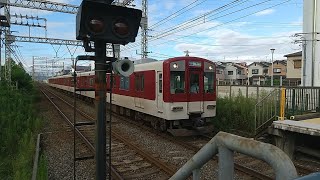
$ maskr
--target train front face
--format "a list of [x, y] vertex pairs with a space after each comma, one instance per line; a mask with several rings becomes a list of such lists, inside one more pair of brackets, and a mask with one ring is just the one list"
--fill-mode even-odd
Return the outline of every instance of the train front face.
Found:
[[215, 64], [208, 60], [195, 57], [179, 57], [166, 60], [164, 63], [164, 78], [171, 80], [164, 82], [165, 93], [164, 97], [164, 101], [167, 105], [168, 118], [170, 125], [169, 131], [177, 131], [177, 129], [184, 129], [185, 131], [189, 131], [201, 133], [206, 133], [212, 131], [213, 129], [209, 120], [216, 115], [216, 73]]

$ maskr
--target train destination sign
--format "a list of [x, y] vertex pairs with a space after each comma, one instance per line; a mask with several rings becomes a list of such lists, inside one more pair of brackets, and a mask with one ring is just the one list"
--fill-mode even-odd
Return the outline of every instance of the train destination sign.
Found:
[[201, 62], [193, 61], [189, 61], [189, 66], [197, 67], [201, 67]]

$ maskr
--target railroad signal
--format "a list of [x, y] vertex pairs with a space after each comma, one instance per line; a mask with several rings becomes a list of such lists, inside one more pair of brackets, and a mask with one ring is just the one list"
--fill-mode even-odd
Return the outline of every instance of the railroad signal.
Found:
[[109, 43], [120, 44], [124, 45], [130, 42], [134, 42], [137, 35], [142, 15], [142, 11], [137, 9], [130, 8], [119, 6], [111, 5], [105, 2], [96, 1], [88, 0], [84, 0], [80, 6], [77, 14], [76, 33], [76, 38], [79, 40], [87, 40], [91, 41], [102, 40]]

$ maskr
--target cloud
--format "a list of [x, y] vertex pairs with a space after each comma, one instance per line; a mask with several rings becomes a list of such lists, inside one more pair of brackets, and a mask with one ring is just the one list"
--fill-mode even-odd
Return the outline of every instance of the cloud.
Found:
[[163, 5], [165, 9], [169, 10], [174, 9], [172, 8], [176, 6], [176, 3], [172, 1], [166, 1], [166, 3], [165, 1]]
[[182, 52], [186, 50], [189, 50], [193, 56], [208, 57], [215, 59], [251, 60], [263, 60], [270, 59], [270, 48], [275, 48], [275, 58], [280, 59], [284, 59], [283, 55], [289, 53], [296, 51], [300, 49], [299, 45], [292, 44], [293, 39], [289, 36], [297, 32], [294, 31], [290, 32], [284, 32], [275, 34], [271, 34], [270, 37], [264, 37], [251, 35], [243, 33], [239, 31], [232, 30], [227, 28], [219, 28], [221, 29], [212, 30], [206, 33], [207, 38], [203, 38], [201, 41], [194, 39], [194, 42], [190, 42], [192, 41], [177, 43], [173, 48], [178, 52]]
[[272, 14], [276, 11], [273, 9], [267, 9], [256, 13], [254, 14], [257, 16], [262, 16]]

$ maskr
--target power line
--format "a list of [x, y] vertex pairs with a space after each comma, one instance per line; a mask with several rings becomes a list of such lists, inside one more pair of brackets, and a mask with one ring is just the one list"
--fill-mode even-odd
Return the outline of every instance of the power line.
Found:
[[[242, 19], [249, 16], [253, 15], [257, 13], [265, 10], [268, 9], [281, 5], [287, 2], [291, 1], [292, 0], [287, 0], [283, 2], [282, 2], [264, 9], [257, 11], [254, 12], [240, 17], [226, 22], [221, 24], [215, 25], [217, 26], [210, 27], [206, 29], [201, 30], [187, 35], [176, 38], [172, 40], [170, 40], [166, 42], [155, 44], [158, 45], [165, 44], [171, 41], [171, 42], [182, 38], [188, 37], [195, 34], [216, 28], [224, 25], [229, 24], [232, 22], [236, 21], [240, 19]], [[267, 0], [269, 1], [271, 0]], [[266, 2], [265, 0], [264, 2]], [[150, 41], [152, 41], [151, 39]], [[154, 42], [154, 39], [153, 40]]]
[[[175, 29], [191, 23], [207, 16], [215, 12], [217, 12], [224, 9], [225, 8], [226, 8], [228, 9], [225, 9], [227, 10], [231, 8], [235, 7], [236, 3], [241, 0], [235, 0], [231, 2], [220, 7], [216, 8], [215, 9], [203, 14], [186, 21], [183, 22], [179, 24], [172, 28], [172, 29], [175, 28]], [[136, 42], [132, 44], [131, 44], [129, 48], [130, 49], [134, 47], [136, 47], [135, 43], [139, 43], [140, 42]], [[243, 2], [239, 4], [241, 4], [250, 0], [246, 0]], [[228, 8], [227, 8], [229, 6], [232, 5], [233, 5], [232, 7]], [[225, 10], [223, 11], [221, 12], [224, 12]], [[220, 13], [215, 13], [218, 14]]]
[[[180, 9], [172, 14], [168, 16], [156, 23], [149, 27], [151, 28], [149, 29], [154, 28], [155, 28], [163, 24], [164, 24], [169, 21], [183, 14], [189, 10], [194, 8], [198, 6], [208, 0], [203, 0], [197, 4], [195, 4], [195, 3], [199, 1], [200, 0], [196, 0], [186, 6]], [[194, 4], [196, 5], [192, 6]], [[191, 6], [193, 7], [190, 7]], [[191, 8], [188, 8], [189, 7]]]
[[[249, 6], [246, 7], [229, 13], [216, 17], [212, 19], [208, 19], [209, 17], [213, 17], [211, 16], [207, 17], [206, 21], [200, 22], [196, 22], [196, 24], [190, 24], [189, 26], [185, 27], [182, 29], [178, 29], [176, 30], [180, 32], [190, 28], [196, 27], [194, 26], [198, 25], [203, 24], [209, 21], [215, 20], [220, 18], [224, 17], [240, 12], [254, 7], [259, 6], [269, 1], [272, 1], [270, 0], [265, 0], [265, 1]], [[175, 28], [172, 29], [167, 31], [159, 35], [156, 35], [155, 38], [158, 39], [162, 37], [170, 35], [174, 33], [175, 32], [171, 32], [177, 29]]]

